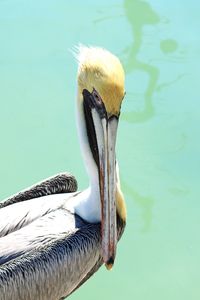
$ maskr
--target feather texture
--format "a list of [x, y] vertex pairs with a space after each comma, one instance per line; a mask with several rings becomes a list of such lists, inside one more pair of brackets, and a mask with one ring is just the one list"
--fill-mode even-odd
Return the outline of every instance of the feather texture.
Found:
[[63, 193], [68, 193], [77, 191], [78, 186], [76, 180], [74, 176], [68, 173], [60, 173], [62, 174], [55, 175], [26, 189], [0, 202], [0, 208], [19, 202], [25, 201], [31, 199], [49, 195]]

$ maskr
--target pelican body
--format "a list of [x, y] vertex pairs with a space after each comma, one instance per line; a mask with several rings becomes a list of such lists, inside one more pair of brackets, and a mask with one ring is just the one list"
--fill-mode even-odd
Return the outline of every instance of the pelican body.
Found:
[[89, 187], [82, 192], [78, 192], [76, 179], [68, 173], [59, 174], [35, 185], [7, 199], [0, 203], [0, 300], [47, 300], [63, 299], [73, 292], [104, 264], [109, 270], [113, 266], [116, 254], [117, 242], [123, 233], [126, 222], [126, 209], [124, 199], [120, 187], [118, 166], [115, 155], [115, 148], [117, 128], [121, 105], [124, 95], [124, 71], [117, 57], [104, 49], [92, 47], [80, 47], [78, 58], [79, 63], [77, 85], [77, 122], [81, 149], [89, 179]]

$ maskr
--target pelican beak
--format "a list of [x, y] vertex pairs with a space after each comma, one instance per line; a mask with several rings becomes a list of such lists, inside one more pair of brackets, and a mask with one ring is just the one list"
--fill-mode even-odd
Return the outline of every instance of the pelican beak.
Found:
[[118, 116], [108, 114], [101, 98], [97, 91], [93, 89], [92, 93], [84, 89], [83, 92], [83, 104], [86, 121], [87, 134], [94, 159], [98, 167], [99, 177], [99, 182], [101, 205], [101, 224], [102, 246], [102, 257], [107, 269], [111, 269], [114, 263], [116, 253], [117, 239], [116, 203], [115, 190], [115, 149], [118, 120]]

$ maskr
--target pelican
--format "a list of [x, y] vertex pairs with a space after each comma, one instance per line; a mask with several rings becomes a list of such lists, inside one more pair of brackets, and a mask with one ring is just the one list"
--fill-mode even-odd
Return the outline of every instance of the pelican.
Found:
[[89, 178], [89, 187], [81, 192], [77, 191], [77, 183], [75, 178], [67, 173], [59, 174], [33, 186], [7, 199], [0, 203], [0, 300], [30, 300], [35, 299], [39, 300], [64, 299], [79, 287], [104, 264], [108, 270], [112, 268], [116, 254], [117, 243], [123, 233], [126, 222], [126, 208], [123, 195], [120, 186], [118, 164], [116, 160], [115, 149], [117, 129], [121, 105], [125, 93], [124, 88], [124, 73], [123, 68], [118, 58], [106, 50], [98, 47], [87, 47], [81, 46], [77, 58], [79, 62], [77, 80], [77, 100], [76, 105], [78, 130], [81, 150]]

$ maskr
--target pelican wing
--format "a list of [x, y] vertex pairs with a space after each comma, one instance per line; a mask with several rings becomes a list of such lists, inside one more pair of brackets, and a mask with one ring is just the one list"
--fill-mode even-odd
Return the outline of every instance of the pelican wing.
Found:
[[67, 173], [63, 173], [47, 179], [7, 199], [0, 203], [0, 238], [27, 225], [37, 219], [47, 214], [47, 213], [55, 210], [62, 206], [66, 201], [67, 199], [72, 197], [72, 192], [77, 191], [77, 183], [75, 178], [71, 175]]
[[72, 199], [78, 193], [71, 193], [77, 189], [76, 181], [71, 175], [70, 177], [66, 174], [60, 174], [18, 194], [8, 199], [2, 203], [0, 211], [0, 294], [2, 300], [16, 299], [25, 300], [37, 299], [41, 300], [50, 299], [54, 300], [63, 298], [71, 293], [100, 267], [102, 263], [99, 251], [100, 247], [100, 224], [88, 224], [78, 216], [73, 214], [66, 209], [66, 202]]
[[20, 202], [44, 196], [55, 194], [64, 193], [68, 193], [77, 191], [77, 182], [75, 178], [75, 177], [68, 173], [60, 173], [62, 174], [55, 175], [24, 190], [0, 202], [0, 208], [19, 202]]
[[[68, 295], [91, 274], [91, 270], [98, 264], [97, 270], [101, 264], [100, 261], [100, 224], [91, 224], [84, 221], [78, 216], [72, 214], [65, 209], [61, 208], [46, 215], [19, 230], [1, 238], [2, 242], [0, 246], [2, 258], [3, 263], [0, 268], [0, 294], [2, 300], [9, 300], [13, 299], [28, 300], [36, 299], [40, 300], [50, 300], [61, 299]], [[3, 251], [3, 247], [7, 249], [7, 257]]]

